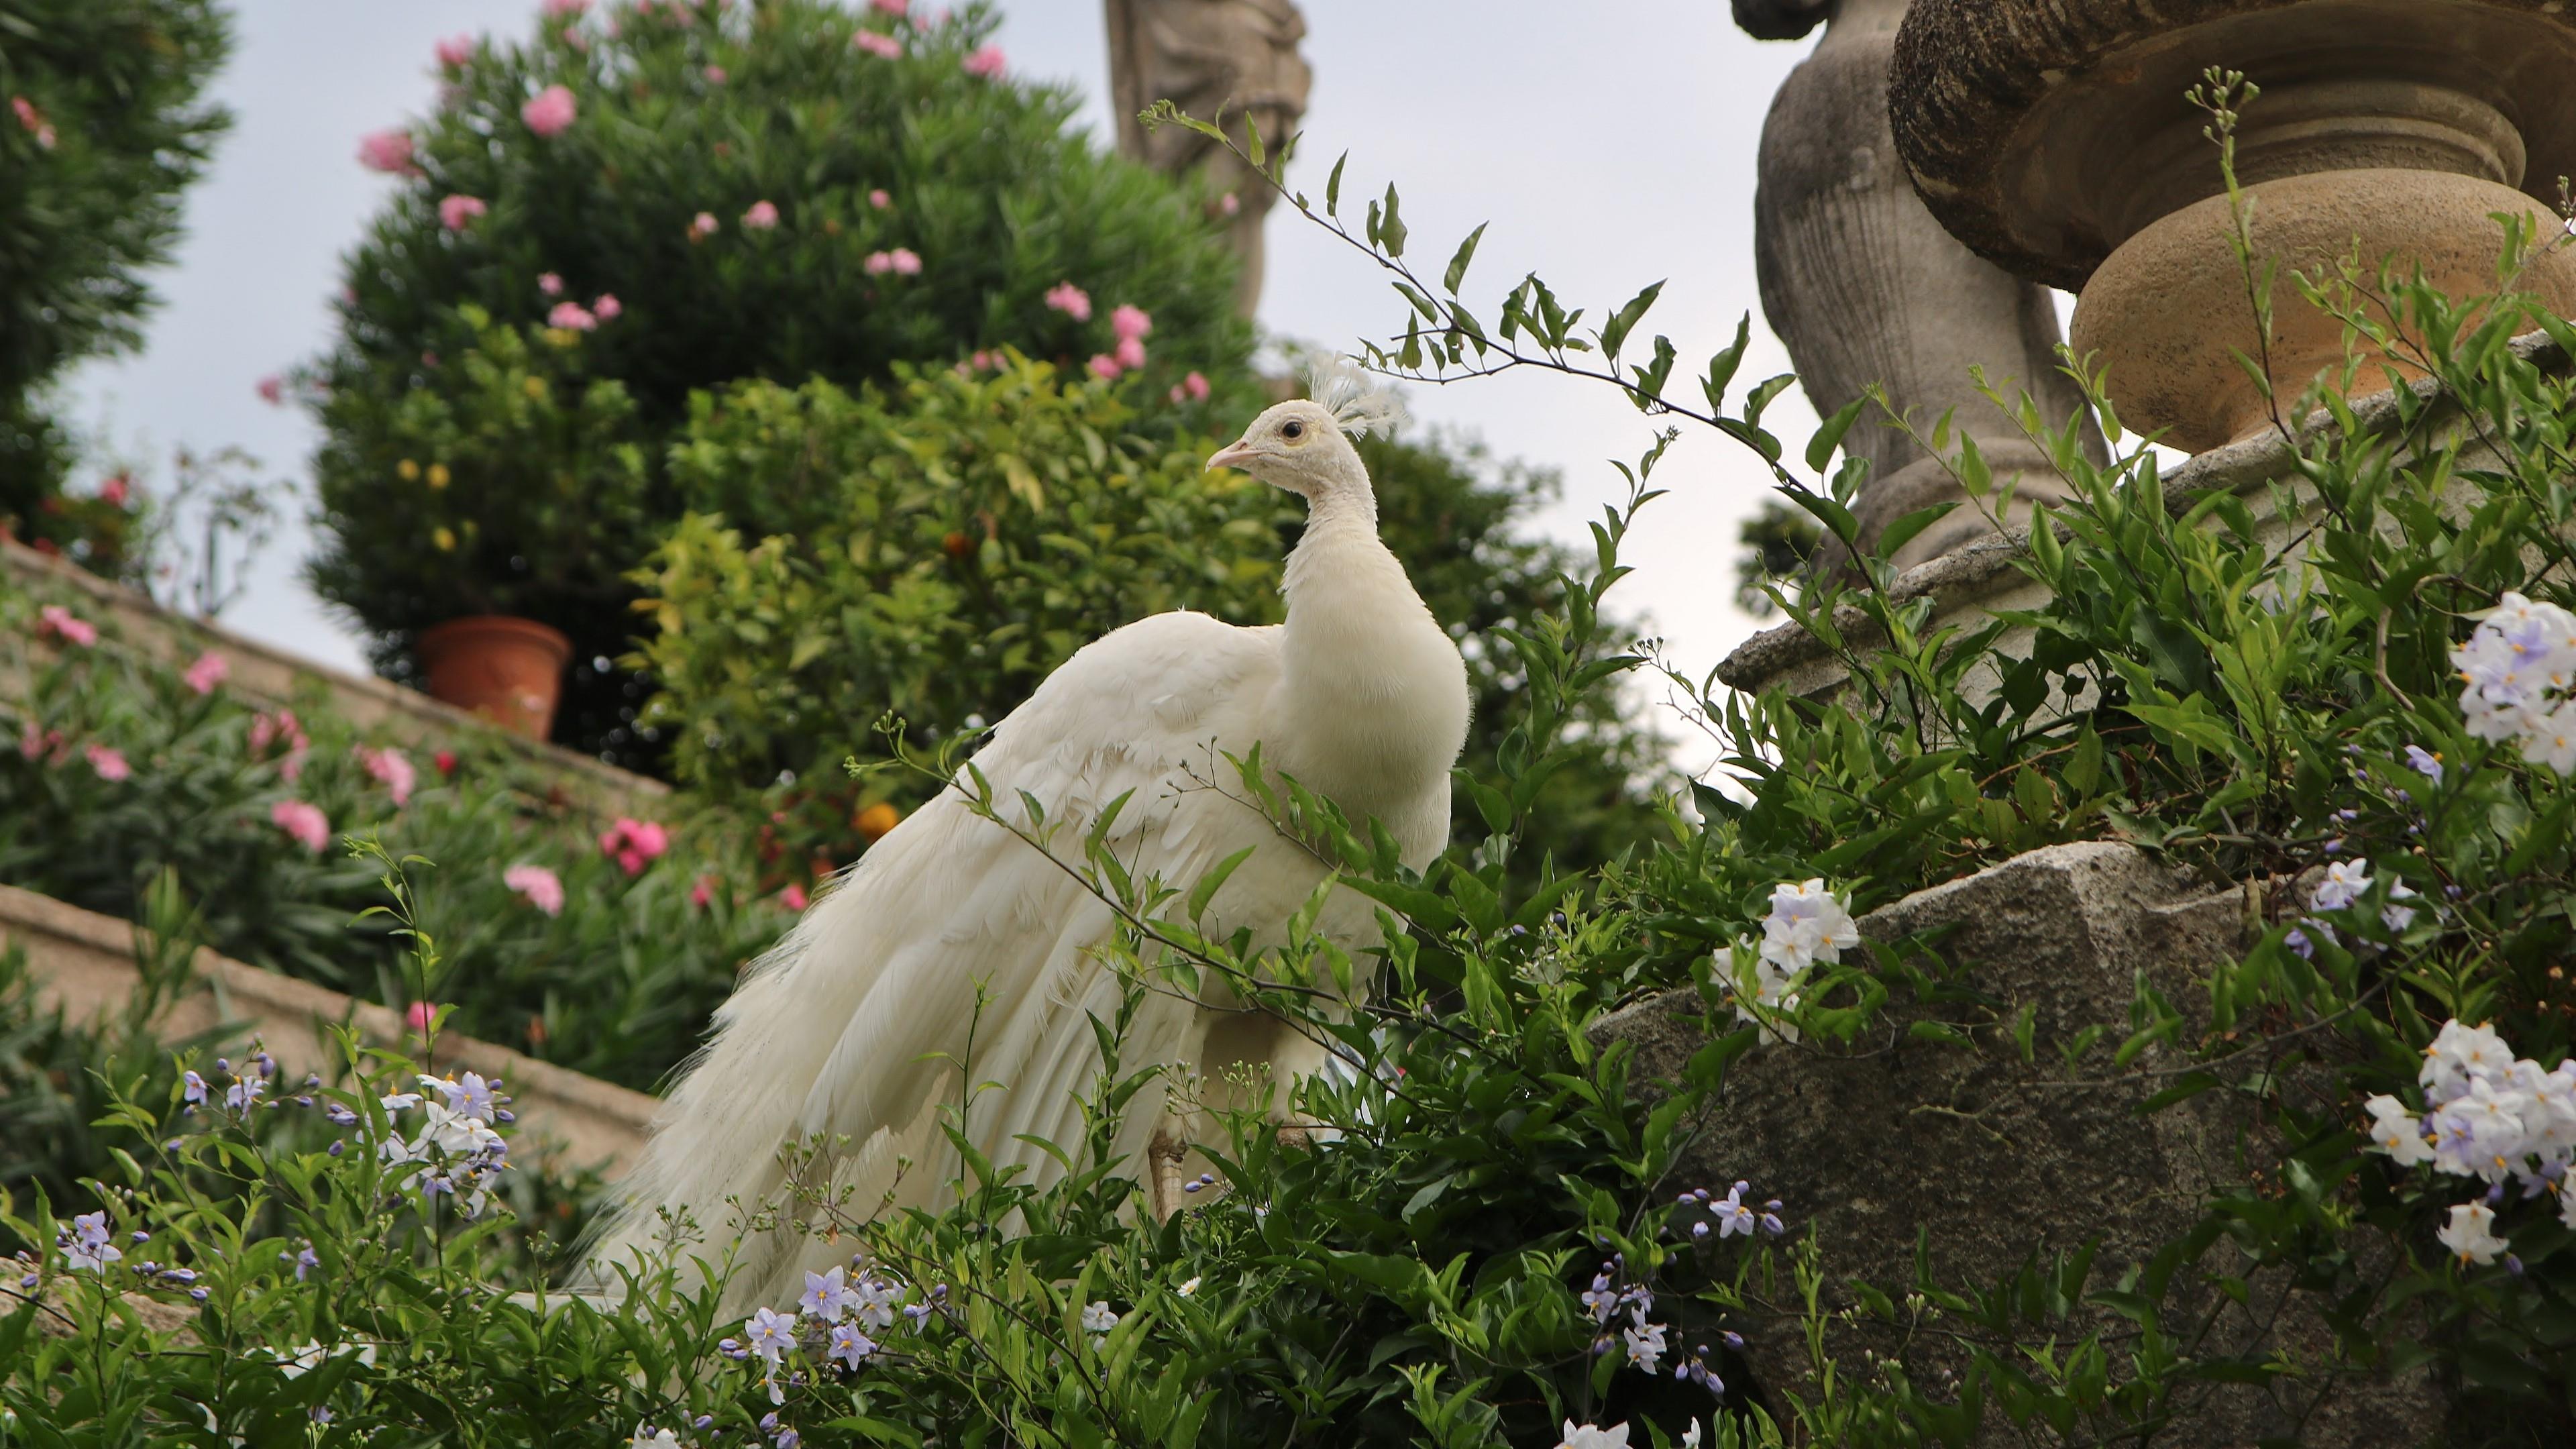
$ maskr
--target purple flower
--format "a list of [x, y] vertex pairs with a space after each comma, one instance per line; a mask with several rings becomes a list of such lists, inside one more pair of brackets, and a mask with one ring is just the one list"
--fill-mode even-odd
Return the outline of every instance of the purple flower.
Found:
[[2416, 770], [2438, 784], [2444, 779], [2444, 768], [2439, 754], [2426, 751], [2417, 745], [2409, 744], [2404, 747], [2404, 753], [2409, 764]]
[[831, 1331], [826, 1357], [840, 1360], [854, 1372], [864, 1359], [876, 1351], [877, 1345], [869, 1339], [855, 1322], [835, 1323]]
[[204, 1103], [207, 1099], [208, 1089], [206, 1082], [196, 1071], [190, 1070], [183, 1072], [184, 1088], [183, 1101], [192, 1105]]
[[774, 1365], [795, 1347], [794, 1332], [798, 1316], [793, 1313], [782, 1315], [767, 1307], [760, 1307], [746, 1323], [749, 1350]]

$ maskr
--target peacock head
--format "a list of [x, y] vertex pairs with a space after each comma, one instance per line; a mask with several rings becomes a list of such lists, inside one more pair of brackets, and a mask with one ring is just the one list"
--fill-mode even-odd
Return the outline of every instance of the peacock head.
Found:
[[1208, 468], [1234, 467], [1312, 502], [1341, 491], [1368, 489], [1368, 476], [1351, 438], [1390, 429], [1404, 417], [1401, 402], [1368, 375], [1333, 358], [1309, 370], [1310, 398], [1279, 403], [1259, 414], [1238, 441], [1209, 457]]

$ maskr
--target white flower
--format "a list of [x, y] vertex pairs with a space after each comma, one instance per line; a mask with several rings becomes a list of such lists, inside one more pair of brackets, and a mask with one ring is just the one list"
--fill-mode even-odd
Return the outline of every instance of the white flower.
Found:
[[1561, 1442], [1555, 1449], [1628, 1449], [1628, 1425], [1622, 1424], [1605, 1429], [1590, 1425], [1578, 1425], [1569, 1419], [1564, 1422]]
[[422, 1085], [438, 1092], [445, 1098], [445, 1106], [452, 1112], [488, 1123], [494, 1120], [497, 1097], [488, 1081], [476, 1072], [466, 1071], [461, 1081], [423, 1074], [419, 1079]]
[[627, 1442], [639, 1449], [679, 1449], [680, 1442], [675, 1433], [668, 1428], [656, 1429], [648, 1423], [639, 1423], [635, 1433]]
[[792, 1313], [782, 1315], [767, 1307], [760, 1307], [746, 1322], [747, 1348], [774, 1366], [783, 1354], [793, 1351], [796, 1346], [795, 1332], [798, 1314]]
[[1663, 1356], [1668, 1352], [1665, 1326], [1657, 1324], [1628, 1326], [1623, 1332], [1629, 1359], [1639, 1369], [1649, 1374], [1658, 1373]]
[[801, 1310], [815, 1316], [826, 1323], [836, 1323], [859, 1296], [844, 1285], [844, 1268], [836, 1266], [826, 1274], [809, 1273], [805, 1273], [805, 1290], [799, 1301]]
[[2328, 866], [2325, 879], [2316, 886], [2311, 897], [2312, 908], [2322, 911], [2338, 910], [2347, 907], [2366, 893], [2372, 884], [2368, 877], [2369, 864], [2367, 860], [2336, 861]]
[[1825, 890], [1824, 880], [1818, 878], [1795, 884], [1785, 882], [1775, 887], [1764, 923], [1763, 958], [1795, 975], [1819, 961], [1839, 962], [1841, 951], [1861, 944], [1856, 925], [1841, 902]]
[[1106, 1301], [1095, 1301], [1085, 1307], [1081, 1316], [1082, 1328], [1093, 1333], [1108, 1333], [1120, 1321], [1120, 1317]]
[[2488, 1265], [2509, 1248], [2507, 1240], [2496, 1236], [2490, 1231], [2495, 1216], [2493, 1210], [2483, 1203], [2471, 1202], [2450, 1208], [2448, 1225], [2437, 1232], [2437, 1238], [2465, 1264]]
[[1178, 1296], [1188, 1297], [1195, 1295], [1202, 1282], [1202, 1277], [1194, 1276], [1175, 1289]]
[[2370, 1134], [2376, 1144], [2402, 1166], [2412, 1166], [2431, 1160], [2435, 1154], [2426, 1139], [2422, 1123], [2412, 1115], [2393, 1097], [2381, 1093], [2372, 1097], [2364, 1104], [2374, 1119]]
[[900, 1286], [870, 1275], [862, 1275], [851, 1292], [859, 1321], [869, 1328], [882, 1331], [892, 1326], [896, 1309], [904, 1295]]
[[2426, 1053], [2426, 1062], [2418, 1074], [2428, 1102], [2445, 1103], [2464, 1093], [2471, 1078], [2500, 1076], [2510, 1068], [2515, 1058], [2506, 1043], [2488, 1026], [2466, 1027], [2455, 1019], [2445, 1023]]
[[2576, 617], [2561, 607], [2508, 592], [2499, 606], [2487, 612], [2470, 640], [2453, 650], [2451, 660], [2464, 686], [2461, 701], [2468, 733], [2479, 739], [2516, 742], [2526, 758], [2564, 774], [2576, 770], [2576, 712], [2569, 700], [2571, 679], [2576, 677]]
[[1694, 1417], [1689, 1423], [1680, 1441], [1681, 1449], [1697, 1449], [1701, 1442], [1701, 1422]]

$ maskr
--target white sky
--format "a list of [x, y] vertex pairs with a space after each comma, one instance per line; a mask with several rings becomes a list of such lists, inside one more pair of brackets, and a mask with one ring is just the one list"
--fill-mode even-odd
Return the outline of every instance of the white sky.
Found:
[[[1538, 270], [1570, 304], [1612, 309], [1658, 277], [1670, 280], [1644, 331], [1673, 334], [1683, 377], [1731, 337], [1738, 314], [1755, 312], [1755, 340], [1739, 382], [1790, 370], [1785, 352], [1761, 324], [1750, 242], [1755, 145], [1773, 89], [1808, 46], [1757, 44], [1733, 28], [1723, 0], [1633, 0], [1568, 7], [1559, 0], [1302, 0], [1311, 30], [1304, 51], [1316, 75], [1294, 184], [1319, 198], [1332, 157], [1350, 150], [1344, 197], [1375, 195], [1396, 180], [1416, 252], [1435, 275], [1466, 230], [1490, 219], [1469, 287], [1487, 305], [1525, 271]], [[456, 32], [527, 34], [536, 0], [237, 0], [237, 54], [216, 87], [238, 120], [187, 206], [188, 235], [156, 286], [164, 300], [140, 354], [80, 369], [64, 390], [70, 415], [163, 480], [170, 448], [242, 445], [303, 486], [316, 431], [304, 413], [261, 405], [254, 383], [325, 348], [340, 257], [393, 182], [358, 167], [357, 138], [432, 107], [432, 42]], [[1611, 597], [1651, 619], [1679, 663], [1702, 674], [1757, 625], [1731, 605], [1735, 524], [1762, 501], [1766, 473], [1731, 442], [1686, 433], [1655, 477], [1673, 495], [1652, 505], [1624, 555], [1639, 571]], [[1623, 488], [1605, 458], [1634, 459], [1651, 438], [1649, 422], [1607, 387], [1533, 373], [1411, 391], [1416, 417], [1478, 434], [1498, 453], [1560, 468], [1567, 490], [1544, 526], [1573, 540]], [[1365, 259], [1282, 209], [1269, 222], [1270, 263], [1260, 320], [1271, 333], [1338, 346], [1400, 324], [1404, 308]], [[1071, 80], [1088, 98], [1084, 121], [1107, 136], [1105, 34], [1098, 0], [1007, 0], [1001, 41], [1015, 72]], [[310, 539], [298, 522], [283, 532], [224, 621], [244, 632], [341, 667], [364, 668], [354, 638], [325, 614], [298, 577]], [[1814, 418], [1795, 389], [1769, 417], [1795, 454]]]

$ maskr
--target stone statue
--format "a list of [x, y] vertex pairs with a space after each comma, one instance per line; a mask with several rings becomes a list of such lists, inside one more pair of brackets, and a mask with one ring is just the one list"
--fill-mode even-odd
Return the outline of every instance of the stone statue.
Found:
[[1203, 173], [1231, 218], [1232, 242], [1244, 261], [1236, 301], [1244, 316], [1254, 313], [1263, 277], [1263, 221], [1273, 199], [1272, 192], [1239, 161], [1206, 137], [1172, 125], [1148, 133], [1136, 117], [1156, 101], [1168, 98], [1193, 117], [1210, 118], [1222, 107], [1228, 132], [1240, 138], [1244, 117], [1256, 124], [1265, 145], [1274, 148], [1295, 132], [1303, 115], [1312, 75], [1296, 48], [1307, 28], [1293, 0], [1106, 0], [1113, 110], [1117, 111], [1121, 151], [1167, 174]]
[[[1944, 410], [1956, 408], [1954, 426], [1975, 439], [1999, 480], [2018, 475], [2017, 499], [2043, 501], [2065, 496], [2067, 486], [2007, 419], [1976, 393], [1968, 371], [1976, 364], [2003, 390], [2027, 389], [2045, 418], [2062, 421], [2082, 406], [2079, 390], [2055, 368], [2059, 332], [2049, 291], [1989, 265], [1948, 234], [1919, 200], [1895, 148], [1888, 118], [1886, 73], [1908, 0], [1733, 0], [1737, 24], [1758, 39], [1791, 39], [1827, 23], [1817, 50], [1780, 86], [1759, 146], [1755, 225], [1757, 270], [1763, 307], [1819, 413], [1830, 415], [1874, 382], [1927, 433]], [[1899, 431], [1865, 415], [1846, 438], [1846, 450], [1873, 463], [1854, 508], [1866, 535], [1915, 510], [1961, 495], [1946, 469]], [[1975, 506], [1964, 504], [1895, 554], [1899, 569], [1935, 558], [1991, 529]], [[2103, 447], [2088, 421], [2087, 452], [2099, 459]]]

